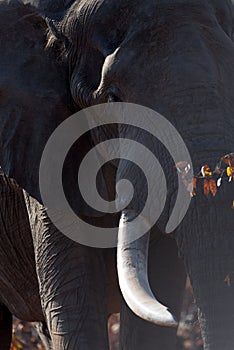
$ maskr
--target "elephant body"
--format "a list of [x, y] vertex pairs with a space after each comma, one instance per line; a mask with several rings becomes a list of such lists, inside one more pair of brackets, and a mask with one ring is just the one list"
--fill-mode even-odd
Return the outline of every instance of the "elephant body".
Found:
[[[68, 348], [75, 349], [108, 348], [107, 335], [107, 320], [109, 315], [114, 312], [120, 311], [120, 293], [117, 281], [117, 274], [115, 264], [115, 249], [99, 249], [86, 247], [72, 241], [58, 231], [50, 222], [42, 205], [22, 190], [15, 181], [8, 178], [1, 172], [0, 180], [1, 200], [1, 256], [2, 262], [0, 276], [1, 285], [0, 296], [3, 319], [1, 329], [2, 349], [9, 349], [11, 338], [12, 323], [11, 314], [25, 321], [33, 321], [47, 349], [63, 349]], [[179, 317], [185, 277], [183, 264], [178, 258], [177, 248], [173, 239], [164, 237], [160, 233], [157, 239], [152, 244], [149, 265], [158, 267], [150, 269], [150, 278], [152, 285], [157, 281], [157, 293], [162, 296], [162, 300], [174, 310], [175, 314]], [[128, 349], [146, 346], [150, 349], [157, 344], [158, 348], [174, 349], [176, 345], [176, 330], [157, 327], [142, 320], [129, 311], [124, 303], [121, 308], [122, 320], [121, 348]], [[50, 240], [54, 241], [56, 234], [58, 245], [51, 244]], [[57, 265], [61, 266], [59, 271], [53, 268]], [[95, 335], [90, 339], [90, 332]], [[64, 251], [61, 251], [61, 240]], [[57, 283], [51, 284], [52, 279]], [[167, 254], [171, 255], [168, 261]], [[68, 324], [64, 323], [67, 318]]]
[[1, 174], [1, 206], [4, 210], [1, 211], [1, 240], [5, 242], [1, 247], [1, 255], [3, 264], [1, 266], [1, 302], [16, 316], [24, 320], [36, 320], [41, 321], [44, 319], [41, 307], [38, 289], [38, 283], [36, 273], [34, 252], [32, 238], [29, 221], [27, 219], [27, 211], [22, 190], [17, 185], [14, 181]]
[[[3, 49], [0, 59], [1, 110], [0, 115], [0, 164], [5, 174], [0, 177], [1, 202], [0, 211], [0, 258], [3, 263], [0, 272], [0, 300], [2, 304], [2, 318], [9, 326], [12, 313], [25, 320], [36, 321], [49, 349], [103, 349], [108, 349], [107, 320], [110, 313], [121, 310], [120, 350], [175, 349], [176, 328], [166, 328], [161, 325], [175, 325], [174, 315], [179, 318], [185, 275], [184, 264], [192, 282], [198, 308], [205, 350], [230, 350], [233, 345], [234, 304], [232, 283], [234, 238], [233, 233], [233, 182], [224, 177], [222, 185], [215, 196], [203, 194], [204, 179], [209, 180], [211, 175], [201, 176], [200, 168], [206, 164], [213, 170], [222, 157], [234, 151], [233, 135], [234, 131], [234, 76], [233, 59], [234, 5], [232, 0], [160, 0], [154, 1], [75, 0], [1, 1], [0, 2], [0, 42]], [[85, 134], [72, 147], [64, 163], [63, 185], [72, 210], [88, 224], [110, 228], [120, 221], [118, 238], [128, 234], [135, 217], [139, 214], [139, 224], [148, 227], [140, 213], [147, 196], [146, 181], [140, 168], [128, 161], [136, 152], [136, 148], [128, 148], [126, 156], [105, 164], [97, 177], [97, 186], [103, 198], [112, 202], [116, 195], [116, 182], [126, 178], [133, 184], [135, 192], [132, 200], [123, 211], [103, 215], [86, 204], [77, 186], [77, 168], [93, 146], [108, 139], [131, 139], [155, 153], [165, 169], [168, 191], [164, 211], [157, 222], [145, 236], [118, 249], [118, 274], [116, 266], [116, 249], [88, 247], [69, 239], [52, 222], [43, 204], [39, 187], [39, 167], [44, 148], [52, 132], [72, 114], [85, 108], [104, 103], [114, 104], [118, 102], [141, 105], [160, 113], [176, 128], [189, 150], [195, 174], [199, 174], [197, 181], [197, 196], [192, 198], [190, 207], [184, 219], [173, 232], [173, 238], [165, 235], [167, 222], [171, 214], [177, 193], [178, 181], [175, 167], [165, 145], [155, 143], [150, 133], [128, 125], [108, 124]], [[155, 202], [160, 201], [160, 188], [156, 180], [152, 192]], [[9, 328], [3, 350], [9, 348]], [[151, 164], [145, 155], [147, 169], [151, 169]], [[56, 157], [51, 157], [50, 162], [56, 166]], [[126, 193], [119, 193], [120, 199], [124, 201]], [[166, 308], [154, 298], [153, 293], [164, 304]], [[57, 221], [63, 220], [58, 214]], [[146, 276], [148, 270], [149, 284]]]
[[37, 276], [36, 273], [34, 252], [31, 232], [22, 189], [12, 180], [7, 178], [0, 169], [1, 212], [1, 243], [1, 251], [0, 255], [2, 260], [0, 276], [1, 284], [0, 298], [1, 302], [1, 342], [3, 349], [10, 349], [12, 329], [12, 314], [23, 320], [35, 320], [43, 322], [44, 318], [40, 301]]

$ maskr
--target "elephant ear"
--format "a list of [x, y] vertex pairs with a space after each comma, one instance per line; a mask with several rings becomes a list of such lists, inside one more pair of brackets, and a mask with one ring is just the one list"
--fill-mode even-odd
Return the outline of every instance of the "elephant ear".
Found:
[[0, 164], [5, 173], [16, 180], [18, 184], [34, 197], [40, 201], [39, 180], [39, 168], [42, 152], [49, 137], [57, 126], [73, 112], [68, 108], [71, 104], [66, 68], [63, 62], [58, 62], [49, 50], [45, 50], [47, 27], [46, 21], [38, 14], [38, 10], [30, 5], [25, 5], [20, 1], [14, 0], [12, 1], [0, 1], [0, 45], [1, 49], [0, 62]]
[[[22, 188], [39, 201], [42, 202], [39, 186], [39, 170], [42, 153], [49, 138], [55, 129], [77, 109], [72, 101], [66, 65], [61, 58], [59, 62], [58, 57], [62, 56], [52, 49], [46, 49], [48, 28], [47, 21], [34, 6], [25, 4], [17, 0], [0, 0], [0, 45], [1, 49], [0, 64], [0, 165], [5, 173], [10, 177], [15, 179]], [[95, 211], [85, 203], [78, 189], [74, 190], [77, 186], [77, 170], [84, 154], [89, 150], [91, 143], [91, 136], [82, 138], [83, 143], [73, 147], [65, 163], [65, 169], [63, 179], [63, 183], [66, 195], [73, 209], [79, 214], [87, 216], [100, 216], [104, 215]], [[105, 178], [101, 173], [99, 177], [100, 191], [104, 196], [108, 197]], [[53, 180], [48, 175], [48, 186], [53, 186]]]

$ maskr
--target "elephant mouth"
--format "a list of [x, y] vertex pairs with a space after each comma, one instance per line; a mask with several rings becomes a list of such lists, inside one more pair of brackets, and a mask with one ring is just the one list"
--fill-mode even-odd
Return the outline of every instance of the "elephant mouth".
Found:
[[[148, 247], [149, 243], [150, 232], [148, 232], [141, 237], [133, 241], [134, 233], [134, 224], [131, 226], [131, 219], [132, 213], [129, 211], [124, 211], [121, 216], [118, 235], [117, 264], [119, 283], [122, 294], [126, 302], [132, 311], [138, 316], [145, 320], [160, 326], [177, 327], [177, 322], [175, 318], [168, 309], [167, 307], [160, 303], [152, 293], [147, 276]], [[147, 230], [148, 224], [144, 218], [140, 216], [140, 224]]]

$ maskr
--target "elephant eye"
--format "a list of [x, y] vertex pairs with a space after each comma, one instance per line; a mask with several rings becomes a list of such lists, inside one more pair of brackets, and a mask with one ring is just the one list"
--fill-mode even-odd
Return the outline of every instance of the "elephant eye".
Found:
[[110, 87], [110, 88], [106, 90], [107, 102], [123, 102], [124, 100], [122, 91], [116, 86], [114, 86]]
[[108, 96], [108, 102], [122, 102], [121, 98], [118, 96], [112, 93], [111, 92]]
[[103, 89], [96, 91], [94, 94], [94, 99], [100, 103], [118, 102], [122, 102], [123, 100], [121, 92], [117, 89]]

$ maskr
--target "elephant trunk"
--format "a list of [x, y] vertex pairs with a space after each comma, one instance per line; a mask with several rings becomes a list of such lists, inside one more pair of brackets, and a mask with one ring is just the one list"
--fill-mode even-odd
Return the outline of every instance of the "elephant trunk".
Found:
[[233, 280], [234, 262], [233, 250], [234, 248], [233, 225], [233, 209], [231, 209], [231, 201], [233, 190], [232, 184], [225, 183], [215, 198], [211, 196], [206, 198], [199, 193], [197, 195], [196, 200], [191, 203], [190, 209], [176, 234], [176, 238], [180, 253], [185, 263], [192, 285], [196, 303], [198, 307], [200, 321], [205, 350], [229, 350], [233, 348], [234, 338], [233, 326], [234, 324], [234, 306], [233, 302], [234, 292], [234, 284]]
[[200, 263], [199, 273], [193, 269], [190, 273], [195, 297], [198, 308], [198, 312], [204, 343], [204, 350], [229, 350], [233, 348], [234, 338], [233, 326], [234, 322], [234, 314], [233, 297], [234, 293], [233, 278], [233, 273], [227, 273], [227, 270], [223, 262], [223, 257], [219, 256], [215, 258], [206, 258], [201, 259]]
[[[150, 288], [147, 276], [148, 246], [150, 234], [148, 233], [134, 241], [133, 242], [134, 229], [134, 225], [130, 225], [130, 213], [126, 211], [121, 216], [119, 228], [118, 238], [117, 261], [118, 273], [120, 288], [127, 304], [134, 313], [140, 317], [157, 325], [176, 327], [177, 323], [175, 319], [166, 306], [162, 305], [154, 296]], [[141, 218], [141, 225], [145, 226], [146, 232], [148, 224], [142, 216]]]

